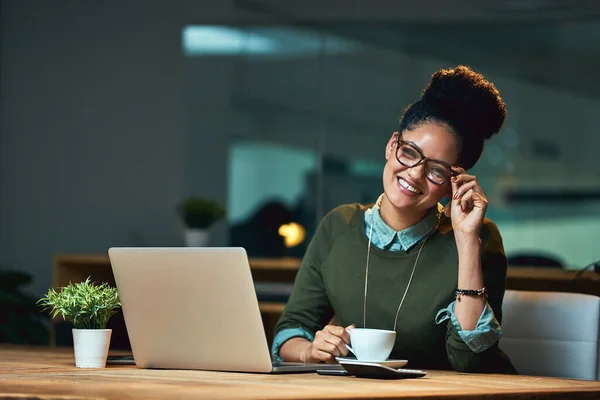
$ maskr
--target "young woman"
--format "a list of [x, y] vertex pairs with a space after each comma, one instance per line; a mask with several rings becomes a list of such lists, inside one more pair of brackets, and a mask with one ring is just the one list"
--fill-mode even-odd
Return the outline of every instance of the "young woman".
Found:
[[[288, 361], [315, 362], [335, 362], [335, 357], [348, 355], [349, 329], [360, 327], [396, 330], [396, 342], [390, 358], [407, 359], [411, 368], [454, 369], [461, 371], [515, 373], [514, 368], [498, 346], [507, 264], [501, 237], [496, 225], [485, 217], [487, 200], [476, 178], [466, 172], [480, 159], [484, 142], [500, 130], [506, 115], [505, 105], [494, 85], [468, 67], [460, 66], [453, 69], [434, 72], [420, 99], [406, 108], [400, 122], [399, 130], [393, 133], [385, 148], [386, 162], [383, 173], [383, 195], [372, 205], [349, 204], [338, 207], [323, 218], [310, 244], [296, 278], [293, 291], [283, 314], [276, 327], [272, 351], [274, 357]], [[445, 209], [438, 202], [445, 196], [453, 197]]]

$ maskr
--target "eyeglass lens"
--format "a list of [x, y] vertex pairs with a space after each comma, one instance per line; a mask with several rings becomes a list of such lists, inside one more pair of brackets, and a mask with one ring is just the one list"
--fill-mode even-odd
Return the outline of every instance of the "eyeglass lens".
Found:
[[[423, 158], [418, 150], [408, 144], [401, 144], [401, 142], [397, 148], [397, 158], [399, 162], [408, 167], [413, 167], [420, 163]], [[428, 179], [437, 184], [443, 184], [450, 177], [450, 173], [446, 167], [443, 164], [427, 159], [425, 161], [426, 175]]]

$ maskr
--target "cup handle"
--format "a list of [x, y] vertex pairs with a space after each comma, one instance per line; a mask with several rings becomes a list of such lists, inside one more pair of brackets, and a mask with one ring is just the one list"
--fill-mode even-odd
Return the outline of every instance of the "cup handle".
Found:
[[351, 346], [348, 346], [350, 345], [344, 343], [347, 349], [353, 353], [355, 355], [356, 355], [354, 351]]

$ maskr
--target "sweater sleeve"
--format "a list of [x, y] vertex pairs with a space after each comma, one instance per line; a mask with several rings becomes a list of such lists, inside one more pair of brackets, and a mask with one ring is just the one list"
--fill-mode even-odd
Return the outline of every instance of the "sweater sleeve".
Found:
[[[327, 257], [331, 248], [334, 234], [332, 229], [336, 211], [332, 211], [321, 221], [309, 245], [295, 279], [293, 289], [284, 311], [275, 328], [275, 335], [284, 330], [288, 333], [292, 329], [298, 332], [305, 332], [313, 337], [317, 330], [321, 329], [324, 320], [332, 316], [332, 311], [323, 280], [321, 268], [324, 261]], [[279, 349], [272, 348], [273, 354], [278, 354]], [[283, 341], [276, 346], [280, 347], [284, 343]], [[295, 335], [307, 337], [307, 335]], [[289, 339], [294, 336], [285, 338]]]
[[[486, 219], [482, 228], [480, 237], [482, 243], [481, 262], [484, 284], [488, 291], [488, 302], [497, 320], [501, 325], [502, 317], [502, 305], [505, 289], [507, 266], [507, 262], [500, 233], [496, 225], [491, 221]], [[465, 343], [454, 324], [448, 320], [446, 338], [446, 349], [449, 360], [454, 369], [463, 372], [494, 372], [517, 373], [508, 358], [499, 348], [497, 342], [482, 352], [476, 353]]]

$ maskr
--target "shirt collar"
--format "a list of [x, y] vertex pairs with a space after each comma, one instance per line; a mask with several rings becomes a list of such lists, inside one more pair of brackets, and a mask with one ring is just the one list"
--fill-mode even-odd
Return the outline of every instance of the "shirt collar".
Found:
[[383, 195], [382, 194], [371, 209], [371, 223], [373, 231], [373, 235], [377, 235], [379, 243], [385, 248], [389, 248], [392, 243], [396, 241], [400, 244], [403, 250], [406, 251], [419, 242], [434, 229], [439, 218], [439, 214], [444, 208], [440, 205], [431, 208], [425, 216], [415, 224], [401, 231], [395, 231], [384, 222], [379, 211]]

